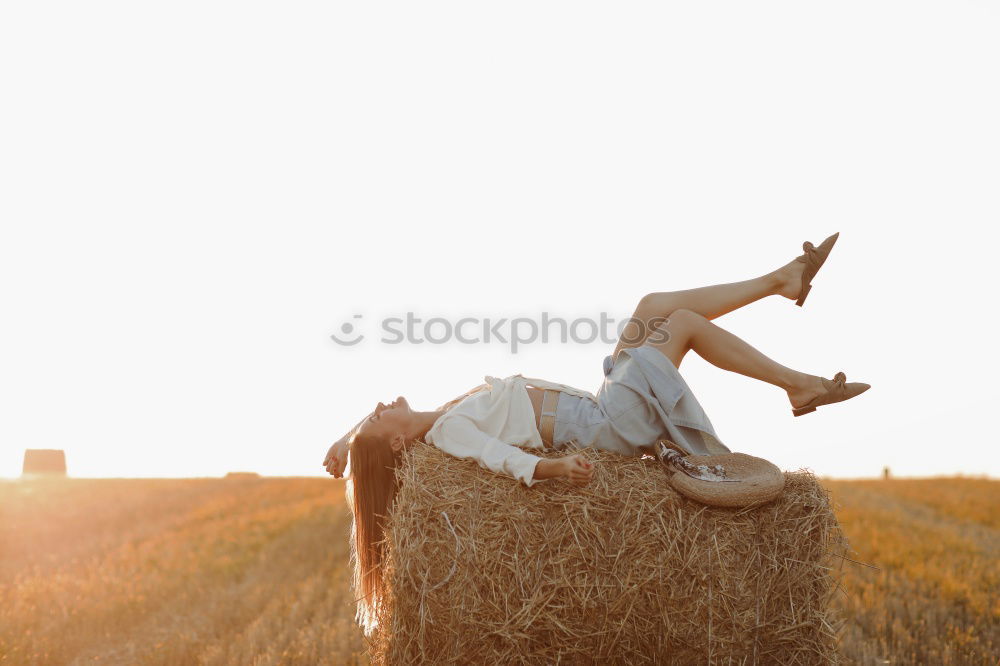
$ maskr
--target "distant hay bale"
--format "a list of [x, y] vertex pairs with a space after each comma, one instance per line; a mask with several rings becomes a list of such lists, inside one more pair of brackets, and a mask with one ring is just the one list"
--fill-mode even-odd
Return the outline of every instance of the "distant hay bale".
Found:
[[810, 471], [788, 472], [782, 497], [756, 509], [711, 508], [684, 498], [670, 488], [664, 472], [652, 458], [631, 458], [587, 448], [584, 455], [597, 465], [593, 482], [582, 488], [554, 479], [530, 488], [424, 444], [409, 449], [397, 473], [402, 482], [387, 529], [388, 554], [384, 569], [390, 592], [368, 644], [375, 664], [442, 663], [582, 663], [677, 664], [704, 663], [837, 664], [835, 620], [827, 613], [836, 582], [835, 556], [844, 543], [827, 494]]
[[52, 449], [26, 449], [23, 460], [22, 475], [36, 475], [65, 476], [67, 472], [64, 450]]
[[233, 471], [227, 473], [224, 478], [234, 480], [240, 480], [257, 479], [261, 478], [259, 474], [255, 472], [239, 471]]

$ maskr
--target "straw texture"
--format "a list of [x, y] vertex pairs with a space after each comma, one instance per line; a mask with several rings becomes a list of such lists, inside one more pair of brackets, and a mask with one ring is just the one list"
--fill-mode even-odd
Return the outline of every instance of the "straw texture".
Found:
[[387, 529], [389, 597], [379, 612], [379, 626], [369, 638], [369, 652], [375, 664], [456, 663], [499, 664], [522, 663], [553, 664], [629, 663], [686, 664], [836, 664], [835, 623], [827, 611], [839, 568], [831, 562], [844, 545], [827, 495], [810, 471], [786, 473], [784, 492], [772, 503], [743, 510], [709, 507], [685, 498], [671, 489], [663, 470], [653, 458], [630, 458], [591, 448], [583, 454], [597, 466], [593, 481], [583, 488], [550, 479], [530, 488], [481, 468], [475, 461], [455, 458], [420, 442], [408, 450], [397, 472], [402, 483]]

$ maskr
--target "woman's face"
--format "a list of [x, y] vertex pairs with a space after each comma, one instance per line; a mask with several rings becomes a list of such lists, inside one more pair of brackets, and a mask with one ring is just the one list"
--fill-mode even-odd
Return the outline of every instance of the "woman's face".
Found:
[[363, 434], [384, 437], [390, 437], [397, 434], [407, 437], [413, 421], [413, 413], [405, 398], [400, 396], [388, 404], [379, 402], [371, 414], [363, 423], [360, 430]]

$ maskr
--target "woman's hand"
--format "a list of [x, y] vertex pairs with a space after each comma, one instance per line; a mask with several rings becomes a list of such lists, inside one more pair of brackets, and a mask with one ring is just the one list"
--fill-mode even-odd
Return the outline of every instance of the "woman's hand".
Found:
[[578, 486], [585, 486], [592, 479], [594, 471], [594, 465], [590, 462], [581, 454], [575, 454], [558, 459], [562, 462], [563, 474], [567, 481]]
[[569, 482], [579, 486], [584, 486], [591, 480], [594, 470], [593, 464], [580, 454], [574, 454], [569, 456], [554, 458], [539, 458], [535, 468], [533, 478], [538, 479], [564, 478]]
[[348, 458], [348, 445], [346, 441], [338, 440], [329, 449], [324, 460], [323, 464], [327, 471], [336, 478], [341, 478], [346, 466]]

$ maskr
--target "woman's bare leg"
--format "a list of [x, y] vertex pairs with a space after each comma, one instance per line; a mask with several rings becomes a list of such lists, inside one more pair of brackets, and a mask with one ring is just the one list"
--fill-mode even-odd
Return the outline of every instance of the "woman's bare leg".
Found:
[[658, 349], [678, 368], [687, 350], [692, 349], [700, 356], [717, 367], [769, 383], [785, 390], [793, 407], [800, 407], [825, 391], [821, 378], [794, 370], [775, 362], [735, 335], [714, 324], [701, 314], [688, 309], [680, 309], [674, 311], [666, 322], [660, 325], [649, 340], [649, 344]]
[[784, 266], [772, 272], [750, 280], [671, 292], [655, 292], [648, 294], [641, 299], [630, 321], [624, 328], [614, 352], [615, 356], [621, 349], [641, 346], [656, 327], [673, 312], [680, 309], [688, 309], [711, 320], [770, 295], [780, 295], [793, 300], [798, 297], [804, 263], [793, 260]]

